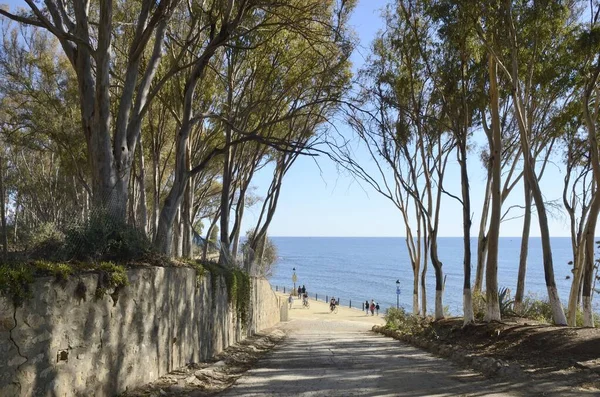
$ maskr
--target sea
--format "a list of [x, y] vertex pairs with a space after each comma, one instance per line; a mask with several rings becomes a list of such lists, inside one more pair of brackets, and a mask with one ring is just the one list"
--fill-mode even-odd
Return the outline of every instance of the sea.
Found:
[[[399, 305], [410, 311], [412, 307], [412, 271], [404, 238], [389, 237], [271, 237], [278, 250], [278, 260], [270, 280], [273, 287], [281, 291], [284, 287], [288, 292], [293, 286], [293, 273], [297, 276], [296, 286], [304, 285], [310, 297], [321, 299], [333, 297], [339, 298], [341, 305], [361, 308], [362, 302], [373, 299], [380, 304], [382, 310]], [[462, 315], [463, 267], [463, 242], [461, 237], [445, 237], [438, 240], [439, 254], [446, 280], [443, 305], [447, 307], [452, 315]], [[499, 243], [498, 286], [510, 288], [513, 298], [516, 289], [521, 238], [515, 237], [502, 237]], [[571, 282], [571, 271], [572, 251], [569, 237], [557, 237], [551, 239], [556, 284], [563, 304], [566, 308]], [[526, 293], [540, 299], [547, 299], [542, 259], [541, 238], [530, 238], [525, 288]], [[427, 312], [432, 313], [434, 309], [435, 288], [434, 268], [428, 263], [427, 278]], [[476, 267], [476, 252], [477, 242], [474, 238], [471, 245], [473, 254], [472, 277], [474, 281]], [[598, 303], [594, 301], [594, 309], [598, 313]], [[397, 279], [401, 294], [397, 294]]]

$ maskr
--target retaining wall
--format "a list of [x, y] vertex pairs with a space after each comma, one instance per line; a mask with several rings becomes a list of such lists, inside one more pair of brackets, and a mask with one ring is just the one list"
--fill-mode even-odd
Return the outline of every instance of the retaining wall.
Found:
[[[259, 330], [272, 326], [280, 321], [282, 302], [272, 290], [266, 279], [251, 278], [251, 307], [248, 326], [243, 329], [235, 308], [229, 304], [225, 281], [218, 276], [213, 284], [210, 273], [198, 280], [194, 268], [147, 267], [127, 270], [130, 285], [116, 293], [97, 300], [94, 295], [98, 281], [98, 274], [87, 274], [60, 285], [52, 278], [40, 278], [33, 283], [34, 297], [16, 310], [9, 300], [0, 297], [0, 396], [113, 396], [126, 390], [152, 381], [163, 375], [188, 363], [203, 361], [232, 344]], [[85, 299], [75, 291], [85, 286]]]

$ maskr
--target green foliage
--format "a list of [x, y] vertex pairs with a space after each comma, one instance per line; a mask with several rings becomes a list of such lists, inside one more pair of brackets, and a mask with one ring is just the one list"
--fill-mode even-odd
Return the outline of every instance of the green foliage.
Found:
[[74, 271], [73, 265], [71, 265], [64, 263], [58, 263], [40, 260], [32, 262], [35, 269], [37, 275], [42, 275], [46, 274], [51, 275], [55, 277], [57, 281], [62, 282], [66, 281], [68, 278]]
[[[277, 247], [269, 237], [265, 236], [259, 241], [255, 241], [256, 235], [255, 229], [247, 230], [246, 238], [241, 247], [247, 257], [253, 248], [251, 247], [255, 247], [253, 254], [254, 255], [253, 259], [258, 263], [260, 275], [267, 277], [272, 276], [274, 266], [278, 257]], [[259, 258], [255, 255], [260, 255], [262, 252], [262, 256]]]
[[506, 287], [504, 287], [499, 290], [498, 294], [500, 310], [501, 316], [505, 316], [514, 313], [513, 307], [514, 303], [514, 300], [510, 299], [510, 290]]
[[250, 303], [250, 279], [248, 274], [238, 269], [233, 269], [225, 274], [228, 293], [229, 302], [234, 305], [241, 321], [242, 325], [246, 327], [248, 320], [248, 311]]
[[[507, 287], [499, 288], [498, 297], [501, 317], [502, 316], [514, 315], [514, 301], [510, 297], [510, 291]], [[473, 307], [474, 316], [476, 320], [482, 320], [485, 316], [487, 309], [487, 304], [486, 300], [485, 293], [474, 292], [472, 297]]]
[[0, 294], [5, 297], [12, 299], [13, 304], [17, 307], [21, 306], [25, 300], [31, 297], [31, 284], [33, 281], [33, 272], [31, 267], [26, 265], [19, 265], [14, 267], [6, 265], [2, 265], [0, 268]]
[[250, 303], [250, 295], [251, 291], [250, 282], [250, 278], [248, 274], [240, 269], [224, 267], [214, 262], [205, 262], [205, 263], [194, 265], [195, 268], [202, 267], [203, 271], [208, 271], [211, 276], [212, 297], [215, 302], [218, 285], [218, 279], [221, 278], [225, 280], [229, 303], [234, 306], [243, 326], [246, 326], [249, 319], [248, 314]]
[[113, 289], [117, 292], [122, 287], [129, 285], [127, 274], [125, 269], [123, 266], [117, 265], [111, 262], [102, 262], [98, 267], [99, 274], [98, 285], [95, 294], [96, 299], [101, 299], [106, 294], [108, 290]]
[[51, 222], [46, 222], [31, 232], [31, 236], [29, 241], [32, 246], [32, 257], [47, 258], [55, 256], [58, 251], [64, 246], [65, 235], [57, 228], [55, 224]]
[[[16, 306], [20, 306], [32, 296], [31, 285], [36, 277], [53, 276], [60, 283], [64, 283], [73, 275], [82, 271], [99, 273], [98, 285], [95, 296], [100, 299], [109, 290], [117, 291], [128, 284], [128, 280], [125, 267], [111, 262], [91, 263], [65, 263], [36, 260], [28, 263], [12, 264], [0, 264], [0, 295], [10, 298]], [[75, 292], [76, 296], [82, 299], [85, 295], [85, 285], [80, 281]]]
[[151, 251], [151, 243], [143, 232], [128, 224], [121, 222], [106, 214], [101, 213], [93, 215], [86, 223], [71, 228], [67, 231], [65, 240], [64, 255], [67, 259], [90, 260], [127, 261], [142, 257]]
[[[579, 307], [576, 313], [576, 326], [579, 327], [583, 327], [584, 321], [583, 312]], [[594, 314], [594, 327], [596, 328], [600, 327], [600, 318], [598, 314]]]
[[535, 295], [530, 294], [524, 297], [522, 304], [522, 308], [518, 314], [523, 317], [541, 322], [551, 324], [553, 321], [553, 317], [552, 308], [548, 300], [541, 300]]
[[483, 293], [478, 291], [474, 291], [472, 297], [473, 311], [475, 319], [480, 321], [483, 320], [487, 310], [485, 297]]
[[422, 335], [432, 331], [433, 330], [429, 325], [431, 320], [427, 318], [423, 318], [406, 312], [403, 308], [389, 308], [386, 313], [385, 317], [386, 323], [386, 328], [400, 331], [404, 334], [409, 335]]

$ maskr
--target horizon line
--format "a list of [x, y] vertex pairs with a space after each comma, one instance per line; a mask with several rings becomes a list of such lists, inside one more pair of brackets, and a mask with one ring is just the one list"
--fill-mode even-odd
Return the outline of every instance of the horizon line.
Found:
[[[406, 236], [330, 236], [308, 235], [272, 235], [271, 238], [406, 238]], [[556, 236], [550, 236], [550, 238], [569, 238], [572, 236], [562, 235]], [[464, 238], [461, 236], [438, 236], [438, 238]], [[521, 236], [499, 236], [499, 238], [521, 238]], [[529, 238], [541, 238], [541, 236], [529, 236]], [[477, 236], [472, 236], [471, 239], [477, 239]]]

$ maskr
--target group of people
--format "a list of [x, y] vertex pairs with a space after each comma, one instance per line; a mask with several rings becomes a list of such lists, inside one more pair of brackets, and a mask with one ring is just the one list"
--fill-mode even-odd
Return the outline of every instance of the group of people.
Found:
[[[288, 298], [289, 308], [292, 309], [294, 293], [297, 292], [298, 299], [302, 298], [303, 305], [306, 305], [308, 301], [308, 296], [305, 285], [301, 285], [303, 286], [298, 286], [297, 290], [293, 290], [290, 294]], [[367, 299], [363, 304], [363, 310], [365, 310], [368, 316], [370, 310], [371, 315], [374, 316], [375, 314], [379, 315], [380, 304], [372, 299], [370, 303]], [[338, 303], [338, 302], [333, 296], [329, 302], [330, 310], [333, 311]]]
[[[306, 291], [306, 289], [304, 285], [302, 285], [302, 287], [298, 286], [297, 293], [297, 295], [298, 299], [302, 298], [302, 301], [303, 305], [307, 305], [308, 299], [308, 295]], [[296, 292], [297, 291], [293, 291], [291, 292], [288, 298], [289, 308], [291, 309], [293, 304], [293, 300], [294, 292]]]
[[304, 285], [301, 286], [303, 287], [298, 286], [297, 293], [298, 298], [303, 297], [306, 293], [306, 289]]
[[372, 299], [370, 303], [367, 299], [363, 304], [363, 310], [365, 310], [367, 315], [368, 315], [370, 310], [372, 316], [376, 314], [378, 315], [378, 314], [380, 307], [378, 302], [376, 302]]

